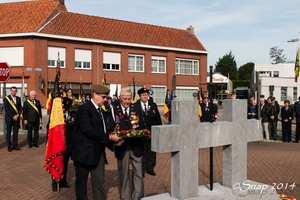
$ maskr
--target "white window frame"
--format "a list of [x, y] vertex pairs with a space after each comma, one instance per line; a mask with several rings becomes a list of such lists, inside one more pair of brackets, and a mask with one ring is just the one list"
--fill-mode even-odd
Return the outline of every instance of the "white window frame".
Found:
[[24, 47], [0, 47], [0, 62], [5, 62], [9, 64], [9, 66], [13, 67], [14, 66], [24, 66]]
[[[152, 56], [151, 59], [151, 72], [154, 73], [166, 73], [166, 57]], [[160, 67], [164, 68], [162, 69], [164, 70], [160, 71]], [[163, 63], [163, 66], [160, 66], [161, 63]], [[155, 67], [155, 71], [154, 69]], [[155, 65], [157, 66], [154, 66]]]
[[[177, 97], [178, 100], [195, 100], [195, 96], [194, 98], [192, 94], [195, 92], [198, 92], [198, 87], [190, 87], [178, 86], [180, 87], [176, 87], [176, 89], [175, 93]], [[191, 92], [190, 96], [183, 96], [180, 92], [180, 90], [191, 90]]]
[[[131, 72], [144, 72], [145, 70], [145, 62], [144, 55], [130, 54], [128, 56], [128, 71]], [[135, 69], [130, 69], [131, 65], [130, 67], [131, 64], [130, 59], [130, 57], [134, 57], [134, 66], [132, 66]], [[137, 66], [137, 58], [142, 58], [142, 66]], [[137, 70], [138, 67], [142, 67], [142, 70]]]
[[75, 69], [90, 70], [92, 69], [92, 62], [91, 64], [92, 56], [92, 50], [84, 49], [75, 49], [75, 56], [74, 67]]
[[[58, 47], [48, 46], [48, 57], [47, 64], [49, 68], [55, 68], [57, 66], [58, 54], [59, 52], [60, 62], [60, 68], [66, 68], [66, 48], [62, 47]], [[52, 65], [49, 65], [50, 62], [55, 64]]]
[[[121, 53], [115, 52], [103, 52], [103, 70], [112, 71], [121, 71]], [[105, 69], [104, 66], [105, 65], [109, 65], [109, 69]], [[112, 69], [117, 66], [118, 66], [119, 69]]]
[[[199, 75], [199, 60], [190, 59], [176, 58], [175, 61], [175, 74], [194, 75]], [[181, 62], [185, 62], [188, 61], [192, 62], [191, 65], [192, 63], [191, 73], [184, 73], [183, 70], [188, 70], [186, 69], [180, 69], [182, 68], [181, 63]], [[195, 67], [195, 63], [197, 63], [196, 65]]]
[[[153, 90], [153, 94], [152, 97], [154, 102], [158, 105], [163, 105], [165, 104], [165, 100], [167, 87], [163, 85], [152, 85], [151, 88]], [[155, 88], [163, 88], [163, 92], [164, 91], [162, 95], [163, 96], [159, 96], [159, 93], [158, 95], [156, 90], [155, 92]]]

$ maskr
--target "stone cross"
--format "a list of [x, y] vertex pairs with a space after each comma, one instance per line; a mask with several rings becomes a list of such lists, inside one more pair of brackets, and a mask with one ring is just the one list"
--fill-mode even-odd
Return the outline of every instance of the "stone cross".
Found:
[[152, 151], [162, 153], [171, 152], [171, 197], [181, 200], [198, 196], [198, 149], [210, 147], [223, 146], [223, 185], [231, 188], [234, 183], [239, 182], [241, 183], [247, 179], [247, 143], [251, 141], [257, 141], [261, 139], [261, 125], [259, 120], [247, 120], [247, 100], [232, 100], [226, 99], [224, 102], [224, 107], [223, 111], [224, 121], [209, 123], [199, 123], [197, 109], [198, 101], [172, 101], [172, 125], [152, 126]]

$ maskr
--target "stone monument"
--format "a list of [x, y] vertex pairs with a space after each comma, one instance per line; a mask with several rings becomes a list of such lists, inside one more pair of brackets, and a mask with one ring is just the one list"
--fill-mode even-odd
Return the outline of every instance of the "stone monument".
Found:
[[[197, 101], [172, 101], [172, 125], [152, 126], [152, 150], [159, 153], [171, 152], [171, 194], [165, 194], [142, 198], [146, 200], [163, 199], [208, 199], [211, 197], [213, 199], [232, 199], [239, 198], [241, 195], [246, 198], [252, 199], [254, 198], [248, 195], [249, 191], [246, 187], [252, 185], [259, 187], [264, 185], [263, 195], [272, 195], [271, 198], [264, 196], [265, 199], [270, 199], [278, 198], [276, 191], [269, 191], [268, 194], [265, 191], [271, 188], [264, 184], [249, 181], [249, 184], [244, 184], [247, 179], [247, 142], [258, 141], [261, 139], [261, 125], [259, 120], [247, 120], [247, 100], [232, 100], [226, 99], [224, 103], [223, 115], [224, 121], [209, 123], [199, 123], [197, 116]], [[222, 184], [218, 183], [214, 183], [214, 190], [210, 191], [206, 186], [198, 186], [198, 148], [216, 147], [217, 146], [223, 146], [223, 179]], [[239, 190], [238, 196], [233, 189], [238, 185], [245, 189]]]

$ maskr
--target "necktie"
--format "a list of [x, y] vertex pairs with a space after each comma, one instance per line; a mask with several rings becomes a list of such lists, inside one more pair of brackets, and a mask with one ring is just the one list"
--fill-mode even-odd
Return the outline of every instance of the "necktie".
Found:
[[106, 128], [104, 118], [102, 113], [101, 108], [97, 108], [98, 113], [99, 113], [102, 120], [103, 125], [104, 129], [104, 133], [106, 134]]
[[125, 118], [128, 118], [127, 109], [126, 107], [124, 110], [124, 114]]
[[144, 105], [144, 111], [147, 116], [147, 108], [145, 103]]

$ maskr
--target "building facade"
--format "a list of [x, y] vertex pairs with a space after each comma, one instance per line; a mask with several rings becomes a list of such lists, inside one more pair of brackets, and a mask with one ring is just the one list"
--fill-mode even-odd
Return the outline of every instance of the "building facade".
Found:
[[206, 77], [207, 69], [207, 51], [194, 33], [194, 27], [189, 27], [185, 30], [119, 20], [86, 15], [68, 12], [64, 0], [39, 0], [23, 2], [7, 3], [0, 4], [0, 25], [5, 28], [0, 30], [0, 62], [7, 62], [11, 68], [11, 77], [5, 85], [8, 92], [10, 86], [14, 85], [21, 89], [22, 77], [25, 76], [25, 86], [27, 91], [35, 90], [40, 101], [46, 102], [47, 94], [52, 89], [59, 55], [61, 70], [61, 87], [71, 88], [77, 95], [81, 84], [85, 94], [90, 92], [91, 84], [101, 84], [104, 77], [112, 94], [124, 87], [132, 88], [134, 78], [137, 91], [141, 87], [151, 88], [153, 92], [153, 98], [159, 105], [163, 105], [166, 91], [172, 88], [172, 76], [176, 75], [176, 94], [179, 99], [193, 99], [193, 93], [197, 91], [200, 84], [206, 90], [206, 79], [201, 77]]
[[291, 103], [297, 101], [299, 95], [298, 92], [298, 85], [300, 84], [295, 82], [295, 75], [294, 71], [295, 63], [286, 63], [282, 64], [255, 64], [255, 71], [259, 72], [261, 94], [265, 95], [265, 97], [274, 96], [280, 105], [284, 105], [284, 100], [289, 100]]

